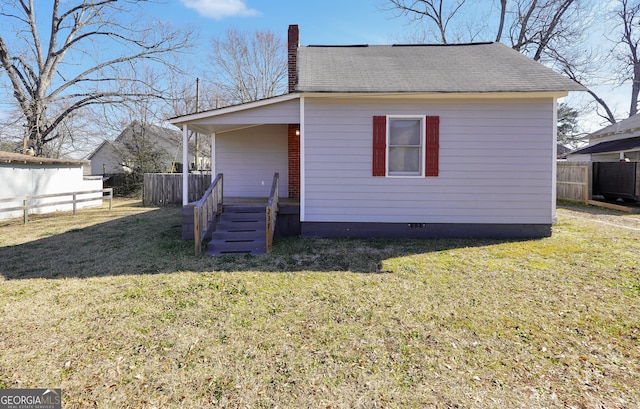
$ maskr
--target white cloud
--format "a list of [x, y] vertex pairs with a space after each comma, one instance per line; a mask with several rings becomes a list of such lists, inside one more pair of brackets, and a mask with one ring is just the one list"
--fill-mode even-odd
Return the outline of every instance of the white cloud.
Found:
[[256, 10], [247, 7], [243, 0], [181, 0], [186, 7], [196, 10], [201, 16], [212, 18], [219, 20], [226, 17], [237, 16], [254, 16], [260, 13]]

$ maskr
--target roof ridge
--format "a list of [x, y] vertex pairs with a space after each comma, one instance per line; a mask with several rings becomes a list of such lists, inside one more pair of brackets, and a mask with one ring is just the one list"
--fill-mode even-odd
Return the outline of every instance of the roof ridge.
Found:
[[387, 44], [347, 44], [339, 45], [341, 44], [331, 45], [313, 44], [300, 47], [305, 48], [303, 47], [312, 48], [355, 48], [378, 47], [449, 47], [464, 46], [487, 45], [495, 44], [497, 42], [487, 41], [485, 42], [477, 42], [455, 43], [448, 43], [444, 44], [438, 43], [425, 43], [421, 44], [417, 43], [409, 43], [405, 44], [401, 43]]
[[449, 43], [443, 44], [439, 43], [433, 44], [434, 43], [416, 44], [406, 44], [398, 43], [390, 45], [393, 47], [420, 47], [424, 46], [433, 47], [451, 47], [462, 46], [485, 45], [490, 45], [496, 43], [491, 41], [487, 41], [485, 42], [478, 42], [456, 43]]
[[308, 45], [304, 47], [315, 48], [363, 48], [371, 46], [368, 44], [353, 44], [351, 45]]

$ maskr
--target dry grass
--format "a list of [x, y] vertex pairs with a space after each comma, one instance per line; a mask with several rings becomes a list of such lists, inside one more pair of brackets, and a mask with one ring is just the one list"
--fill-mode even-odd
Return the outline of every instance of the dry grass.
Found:
[[[585, 209], [562, 209], [552, 238], [522, 241], [470, 240], [277, 240], [272, 255], [214, 258], [192, 256], [191, 242], [181, 242], [179, 209], [144, 209], [131, 202], [120, 202], [111, 213], [103, 209], [84, 211], [75, 217], [42, 216], [25, 226], [16, 221], [0, 223], [0, 387], [62, 387], [65, 408], [271, 407], [608, 408], [630, 408], [640, 406], [640, 232], [611, 226], [611, 219], [625, 225], [624, 217], [611, 212], [588, 214]], [[595, 222], [600, 215], [609, 218], [607, 224]]]

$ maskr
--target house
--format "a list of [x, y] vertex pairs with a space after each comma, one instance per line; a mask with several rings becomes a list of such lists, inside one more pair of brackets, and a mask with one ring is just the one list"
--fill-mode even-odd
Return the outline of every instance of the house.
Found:
[[610, 125], [588, 135], [588, 146], [569, 153], [567, 157], [568, 161], [579, 161], [588, 162], [591, 169], [590, 188], [592, 196], [602, 196], [605, 200], [613, 201], [620, 199], [631, 202], [640, 201], [640, 115], [635, 115], [615, 124]]
[[609, 162], [627, 161], [634, 162], [640, 162], [640, 115], [635, 115], [617, 123], [605, 127], [588, 135], [588, 146], [569, 153], [567, 159], [574, 161]]
[[[90, 191], [102, 189], [102, 182], [100, 178], [83, 177], [83, 168], [88, 166], [89, 162], [73, 160], [45, 158], [0, 151], [0, 202], [0, 220], [20, 217], [24, 214], [21, 210], [3, 211], [3, 209], [14, 208], [23, 205], [23, 200], [28, 196], [36, 196], [63, 193]], [[82, 208], [102, 205], [102, 193], [78, 195], [77, 199], [89, 199], [96, 196], [95, 200], [78, 203], [76, 208]], [[45, 213], [57, 211], [69, 211], [73, 209], [73, 204], [61, 204], [32, 209], [29, 213]], [[31, 200], [30, 205], [67, 201], [71, 200], [71, 197], [54, 197]]]
[[[90, 171], [91, 175], [110, 175], [130, 172], [136, 157], [144, 150], [152, 152], [158, 165], [166, 172], [174, 170], [181, 171], [182, 147], [182, 134], [178, 131], [138, 121], [133, 121], [112, 141], [107, 140], [100, 144], [88, 158], [91, 163]], [[210, 144], [207, 139], [199, 153], [199, 170], [209, 170]], [[189, 144], [190, 148], [189, 162], [192, 169], [195, 155], [195, 138], [192, 137]], [[179, 166], [173, 166], [179, 162]]]
[[212, 172], [224, 174], [224, 197], [267, 197], [273, 172], [281, 174], [280, 197], [299, 200], [300, 234], [305, 237], [547, 237], [555, 220], [556, 112], [557, 100], [572, 91], [584, 91], [583, 87], [502, 44], [486, 43], [447, 45], [300, 46], [298, 26], [289, 26], [289, 93], [282, 96], [174, 118], [169, 121], [183, 130], [183, 139], [193, 130], [212, 137]]
[[571, 149], [561, 144], [557, 144], [557, 159], [566, 159], [568, 153], [569, 154], [571, 151]]

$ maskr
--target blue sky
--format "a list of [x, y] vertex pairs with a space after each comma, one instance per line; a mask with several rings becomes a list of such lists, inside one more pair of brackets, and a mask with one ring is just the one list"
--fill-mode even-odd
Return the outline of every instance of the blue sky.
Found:
[[[193, 26], [199, 33], [199, 54], [205, 57], [211, 37], [222, 36], [230, 27], [246, 31], [269, 30], [286, 39], [287, 28], [289, 24], [299, 24], [302, 45], [319, 44], [383, 44], [406, 42], [412, 31], [416, 31], [416, 26], [407, 26], [407, 17], [394, 18], [394, 12], [381, 10], [389, 2], [385, 0], [186, 0], [153, 0], [145, 6], [143, 13], [150, 18], [172, 23], [176, 27]], [[628, 87], [613, 88], [609, 85], [603, 83], [596, 91], [610, 103], [620, 118], [627, 111]], [[590, 99], [585, 93], [575, 93], [566, 100], [572, 105], [579, 105]], [[496, 16], [481, 16], [471, 7], [468, 21], [482, 22]], [[468, 4], [486, 6], [486, 2], [496, 5], [498, 0], [478, 0]], [[600, 121], [597, 117], [595, 123], [586, 124], [585, 129], [591, 131], [600, 127]], [[0, 101], [0, 118], [3, 114], [2, 110], [10, 104]], [[36, 4], [41, 6], [47, 3], [38, 0]], [[478, 42], [487, 38], [476, 38]]]
[[299, 24], [302, 44], [380, 44], [396, 42], [406, 30], [404, 26], [407, 20], [394, 18], [392, 13], [380, 10], [383, 0], [324, 0], [320, 1], [298, 0], [164, 0], [159, 4], [154, 4], [149, 11], [155, 18], [171, 22], [177, 26], [192, 25], [199, 29], [202, 40], [206, 42], [213, 36], [220, 35], [230, 28], [252, 31], [259, 30], [270, 30], [286, 39], [288, 24]]

